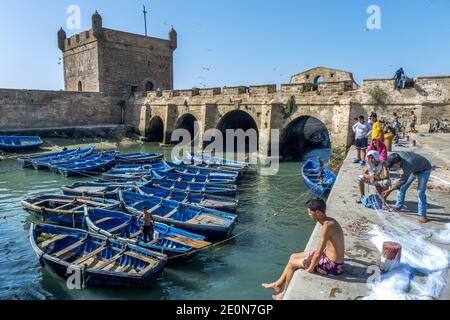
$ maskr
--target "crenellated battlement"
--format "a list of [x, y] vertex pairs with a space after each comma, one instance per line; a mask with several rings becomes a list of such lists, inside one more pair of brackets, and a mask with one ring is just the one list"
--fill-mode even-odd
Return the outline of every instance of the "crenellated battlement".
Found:
[[66, 38], [64, 44], [64, 51], [70, 50], [78, 47], [86, 45], [93, 42], [97, 40], [92, 29], [91, 30], [85, 31], [78, 34], [72, 35], [70, 38]]
[[272, 97], [278, 95], [282, 96], [287, 95], [307, 95], [319, 93], [323, 95], [328, 95], [332, 96], [339, 93], [355, 90], [352, 81], [341, 81], [337, 82], [325, 82], [321, 83], [316, 86], [310, 83], [294, 84], [281, 84], [279, 91], [276, 85], [272, 84], [268, 85], [263, 85], [245, 86], [204, 88], [200, 89], [195, 88], [191, 89], [175, 90], [152, 91], [145, 94], [149, 99], [154, 99], [158, 98], [169, 99], [177, 97], [183, 97], [188, 98], [197, 97], [211, 97], [222, 98], [231, 96], [236, 97], [243, 97], [247, 98], [254, 97]]

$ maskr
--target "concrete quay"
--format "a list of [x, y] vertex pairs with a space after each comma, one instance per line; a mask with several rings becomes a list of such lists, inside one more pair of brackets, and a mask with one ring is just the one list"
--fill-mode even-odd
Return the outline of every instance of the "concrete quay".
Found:
[[[376, 266], [380, 264], [381, 255], [379, 249], [371, 242], [368, 233], [373, 225], [385, 228], [384, 221], [378, 216], [376, 211], [355, 203], [355, 199], [359, 194], [356, 182], [357, 177], [361, 174], [362, 168], [351, 161], [356, 158], [356, 150], [352, 146], [340, 171], [335, 185], [328, 199], [327, 203], [329, 216], [336, 218], [341, 224], [345, 232], [346, 250], [345, 271], [343, 275], [336, 277], [325, 277], [315, 274], [310, 274], [303, 270], [298, 270], [295, 274], [285, 296], [285, 300], [357, 300], [370, 296], [371, 290], [367, 284], [369, 277], [374, 273], [368, 273], [368, 266]], [[450, 154], [450, 134], [411, 135], [410, 140], [417, 140], [417, 144], [414, 148], [410, 142], [402, 141], [399, 145], [395, 146], [393, 151], [414, 151], [428, 158], [432, 164], [437, 167], [433, 171], [428, 192], [428, 215], [430, 222], [424, 226], [420, 226], [417, 222], [417, 198], [414, 186], [408, 191], [405, 204], [407, 209], [402, 211], [397, 222], [402, 227], [406, 234], [412, 234], [417, 231], [438, 234], [448, 229], [450, 221], [450, 192], [445, 190], [449, 180]], [[320, 225], [317, 224], [304, 251], [315, 250], [318, 244], [320, 235]], [[450, 245], [448, 241], [437, 241], [433, 236], [426, 241], [441, 249], [448, 256]], [[450, 299], [450, 291], [447, 286], [441, 293], [439, 299]], [[395, 194], [392, 194], [387, 203], [394, 204]], [[449, 274], [446, 270], [444, 277], [449, 283]], [[435, 188], [435, 184], [440, 184], [440, 188]], [[375, 192], [371, 187], [370, 192]]]

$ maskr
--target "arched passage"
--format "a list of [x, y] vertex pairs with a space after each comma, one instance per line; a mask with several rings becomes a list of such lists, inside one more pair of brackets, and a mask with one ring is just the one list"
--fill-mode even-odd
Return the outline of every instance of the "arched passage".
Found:
[[147, 138], [149, 142], [162, 142], [164, 137], [164, 126], [163, 122], [161, 118], [157, 116], [153, 117], [152, 117], [149, 123], [147, 134]]
[[[183, 129], [188, 131], [190, 135], [191, 141], [193, 143], [195, 142], [196, 134], [198, 135], [198, 132], [195, 132], [195, 127], [199, 128], [198, 119], [197, 121], [196, 117], [191, 114], [186, 114], [181, 117], [177, 121], [175, 126], [175, 130], [179, 129]], [[177, 143], [181, 142], [181, 138], [180, 141], [172, 140], [172, 143]]]
[[154, 90], [154, 86], [153, 82], [149, 81], [148, 80], [145, 84], [145, 91], [149, 92]]
[[[254, 119], [247, 113], [243, 111], [239, 110], [235, 110], [228, 113], [222, 117], [217, 126], [217, 129], [222, 132], [224, 143], [224, 151], [230, 151], [234, 145], [234, 152], [239, 151], [238, 146], [242, 147], [242, 144], [245, 144], [244, 148], [245, 152], [250, 153], [257, 152], [259, 147], [259, 134], [258, 127]], [[233, 140], [230, 140], [231, 136], [227, 138], [227, 130], [235, 130], [235, 134], [237, 129], [242, 129], [244, 133], [243, 137], [234, 136]]]
[[78, 91], [81, 92], [83, 91], [83, 85], [81, 81], [79, 81], [78, 84]]
[[330, 135], [324, 123], [315, 117], [309, 116], [301, 116], [290, 122], [281, 133], [280, 144], [280, 152], [282, 157], [286, 160], [299, 159], [306, 152], [312, 149], [319, 148], [330, 148]]

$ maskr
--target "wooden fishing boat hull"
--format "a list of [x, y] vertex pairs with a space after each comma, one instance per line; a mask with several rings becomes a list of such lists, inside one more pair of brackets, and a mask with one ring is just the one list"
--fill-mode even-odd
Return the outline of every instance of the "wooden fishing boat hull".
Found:
[[232, 179], [225, 177], [210, 175], [204, 175], [187, 173], [167, 172], [154, 170], [152, 173], [153, 176], [158, 179], [167, 179], [186, 182], [216, 184], [235, 184], [237, 183], [236, 179]]
[[192, 153], [191, 152], [190, 157], [195, 161], [203, 162], [207, 164], [222, 165], [220, 166], [234, 167], [239, 170], [244, 170], [248, 168], [249, 164], [245, 162], [241, 161], [234, 160], [216, 157], [209, 156], [205, 154], [201, 153]]
[[[45, 195], [30, 199], [24, 199], [21, 203], [22, 207], [36, 218], [46, 223], [52, 223], [75, 227], [82, 227], [84, 220], [84, 205], [91, 207], [100, 207], [106, 209], [115, 210], [120, 208], [120, 202], [115, 200], [83, 197], [74, 197], [58, 195]], [[44, 207], [45, 213], [41, 212]]]
[[96, 147], [91, 147], [86, 149], [77, 151], [77, 152], [67, 155], [64, 157], [59, 157], [55, 159], [38, 159], [31, 161], [32, 165], [35, 170], [50, 170], [50, 166], [53, 164], [57, 163], [60, 161], [75, 161], [91, 155], [94, 151]]
[[58, 167], [58, 172], [66, 177], [73, 176], [82, 176], [90, 174], [100, 174], [110, 169], [114, 164], [115, 159], [115, 155], [106, 155], [90, 162], [84, 163], [77, 166], [63, 167]]
[[316, 162], [311, 160], [307, 160], [302, 166], [301, 171], [304, 181], [305, 186], [312, 192], [320, 196], [324, 195], [330, 192], [333, 186], [336, 179], [336, 175], [332, 171], [325, 167], [323, 175], [324, 176], [322, 185], [320, 184], [318, 172], [315, 172], [316, 169], [319, 168], [319, 164]]
[[148, 187], [149, 186], [163, 189], [168, 190], [178, 191], [179, 192], [192, 193], [209, 194], [214, 195], [231, 197], [235, 197], [237, 193], [237, 189], [236, 185], [221, 185], [213, 184], [191, 183], [176, 181], [168, 179], [154, 179], [147, 180], [147, 178], [143, 178]]
[[43, 145], [43, 142], [41, 138], [37, 136], [0, 136], [0, 150], [11, 152], [23, 151], [28, 150], [36, 149]]
[[234, 180], [238, 180], [239, 176], [239, 173], [235, 171], [222, 171], [218, 169], [200, 167], [192, 165], [179, 164], [171, 163], [167, 163], [167, 167], [171, 168], [173, 170], [165, 170], [169, 171], [181, 173], [185, 173], [205, 175], [216, 176], [222, 177]]
[[[158, 253], [136, 246], [77, 229], [32, 223], [29, 234], [30, 243], [42, 266], [48, 266], [57, 274], [66, 280], [74, 273], [74, 269], [79, 269], [80, 283], [84, 288], [95, 287], [150, 287], [155, 279], [161, 272], [166, 265], [167, 257]], [[53, 238], [39, 242], [45, 236], [52, 234]]]
[[123, 208], [129, 213], [136, 216], [141, 214], [143, 209], [148, 209], [153, 216], [155, 221], [174, 226], [189, 232], [205, 236], [209, 240], [229, 238], [237, 220], [237, 216], [233, 214], [220, 211], [202, 208], [156, 197], [146, 196], [131, 192], [125, 191], [119, 193]]
[[137, 217], [121, 212], [96, 209], [87, 209], [85, 212], [85, 218], [88, 229], [92, 232], [103, 235], [109, 238], [113, 237], [121, 241], [134, 244], [150, 250], [159, 252], [168, 256], [169, 262], [174, 263], [184, 262], [193, 258], [199, 251], [207, 248], [211, 243], [206, 241], [204, 236], [195, 234], [170, 226], [161, 223], [155, 222], [155, 234], [156, 240], [149, 243], [143, 242]]
[[136, 184], [116, 184], [108, 182], [107, 183], [85, 182], [79, 182], [72, 185], [67, 185], [62, 187], [62, 191], [64, 195], [71, 196], [95, 197], [96, 198], [111, 199], [118, 200], [119, 196], [119, 191], [133, 188]]
[[116, 163], [138, 164], [147, 163], [152, 163], [161, 161], [163, 159], [163, 155], [161, 154], [137, 153], [135, 154], [118, 154], [116, 157]]
[[75, 153], [79, 151], [81, 149], [79, 148], [75, 148], [77, 149], [68, 150], [60, 152], [56, 152], [44, 154], [32, 157], [26, 157], [18, 158], [17, 160], [20, 165], [25, 168], [30, 167], [32, 166], [32, 162], [36, 160], [45, 160], [58, 159], [59, 157], [63, 158], [64, 157]]
[[237, 211], [238, 204], [238, 200], [229, 197], [225, 197], [206, 194], [192, 193], [179, 192], [175, 191], [168, 190], [149, 187], [144, 186], [137, 187], [138, 192], [143, 195], [160, 197], [168, 200], [172, 200], [210, 209], [229, 212], [233, 213]]

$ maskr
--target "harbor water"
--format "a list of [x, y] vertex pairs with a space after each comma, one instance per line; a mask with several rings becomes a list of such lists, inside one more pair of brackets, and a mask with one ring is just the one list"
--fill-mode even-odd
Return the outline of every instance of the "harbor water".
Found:
[[[66, 178], [54, 173], [21, 168], [15, 160], [0, 161], [0, 299], [197, 299], [271, 299], [272, 292], [262, 288], [261, 283], [276, 280], [292, 253], [303, 250], [314, 227], [314, 221], [309, 221], [304, 204], [312, 196], [304, 186], [300, 172], [300, 161], [281, 163], [279, 173], [273, 176], [247, 175], [240, 184], [238, 197], [240, 201], [238, 212], [239, 220], [234, 232], [235, 238], [202, 252], [189, 263], [166, 267], [151, 289], [104, 289], [90, 288], [86, 290], [68, 290], [65, 281], [57, 276], [48, 268], [42, 268], [29, 243], [28, 234], [32, 217], [21, 208], [20, 201], [25, 198], [45, 194], [59, 194], [62, 186], [82, 180], [92, 180], [92, 178]], [[166, 159], [170, 159], [170, 149], [162, 149], [154, 144], [146, 144], [138, 147], [124, 148], [118, 150], [127, 153], [140, 151], [165, 153]], [[324, 158], [328, 157], [329, 149], [319, 149], [305, 156], [312, 159], [319, 155]]]

